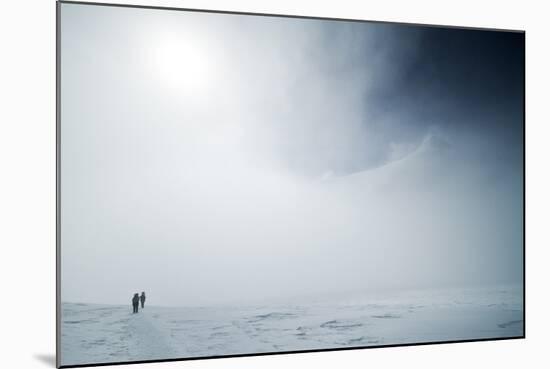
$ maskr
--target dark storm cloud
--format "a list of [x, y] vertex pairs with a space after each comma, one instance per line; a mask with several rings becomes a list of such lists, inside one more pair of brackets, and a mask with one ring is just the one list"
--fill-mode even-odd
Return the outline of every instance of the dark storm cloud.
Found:
[[[435, 28], [421, 28], [413, 26], [397, 26], [404, 34], [416, 28], [419, 35], [415, 43], [415, 52], [411, 57], [396, 64], [387, 73], [398, 75], [399, 79], [395, 83], [383, 84], [367, 97], [378, 108], [372, 119], [380, 118], [397, 110], [405, 114], [406, 126], [425, 129], [433, 124], [457, 133], [471, 132], [480, 137], [485, 136], [490, 142], [491, 147], [507, 160], [514, 161], [513, 165], [517, 165], [522, 152], [523, 140], [524, 37], [523, 33]], [[404, 131], [408, 131], [407, 127], [400, 127]]]
[[[520, 162], [522, 153], [524, 39], [522, 33], [451, 29], [370, 23], [324, 22], [314, 43], [304, 45], [303, 53], [308, 59], [308, 68], [317, 72], [327, 84], [323, 101], [314, 101], [315, 95], [311, 90], [320, 86], [311, 83], [307, 73], [296, 72], [296, 80], [288, 88], [290, 94], [303, 97], [297, 100], [306, 110], [309, 102], [316, 110], [319, 104], [338, 105], [342, 96], [354, 102], [352, 107], [342, 106], [333, 110], [338, 113], [331, 116], [333, 127], [346, 126], [343, 121], [350, 120], [349, 111], [353, 111], [358, 122], [355, 133], [362, 143], [356, 147], [347, 140], [325, 143], [321, 129], [310, 136], [310, 144], [319, 143], [319, 147], [308, 147], [294, 136], [284, 136], [284, 143], [293, 157], [287, 163], [295, 170], [318, 176], [325, 169], [315, 158], [307, 155], [314, 150], [325, 163], [334, 166], [329, 170], [339, 174], [346, 174], [382, 165], [387, 161], [392, 145], [415, 148], [433, 127], [461, 135], [472, 133], [478, 138], [484, 137], [491, 145], [480, 150], [497, 160]], [[341, 155], [328, 156], [323, 151], [329, 145], [334, 145], [331, 149]], [[302, 96], [313, 96], [312, 102]], [[291, 117], [285, 121], [295, 124]], [[350, 95], [358, 100], [351, 100]]]

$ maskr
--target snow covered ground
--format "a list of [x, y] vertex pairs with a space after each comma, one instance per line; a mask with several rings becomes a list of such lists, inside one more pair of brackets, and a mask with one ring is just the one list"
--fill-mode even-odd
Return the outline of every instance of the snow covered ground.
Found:
[[413, 291], [380, 295], [359, 295], [314, 301], [307, 303], [277, 304], [250, 306], [206, 307], [167, 307], [147, 306], [137, 314], [132, 314], [130, 303], [126, 306], [62, 303], [61, 358], [62, 365], [226, 355], [361, 346], [505, 337], [523, 336], [523, 292], [520, 286], [493, 288]]

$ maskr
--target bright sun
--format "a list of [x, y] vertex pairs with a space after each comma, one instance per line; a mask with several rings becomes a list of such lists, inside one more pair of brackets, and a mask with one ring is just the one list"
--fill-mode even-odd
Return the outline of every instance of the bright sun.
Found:
[[154, 45], [154, 65], [155, 71], [165, 84], [170, 87], [176, 89], [178, 93], [193, 94], [202, 94], [209, 87], [212, 73], [211, 61], [203, 45], [202, 48], [199, 43], [184, 39], [180, 39], [175, 37], [164, 37]]

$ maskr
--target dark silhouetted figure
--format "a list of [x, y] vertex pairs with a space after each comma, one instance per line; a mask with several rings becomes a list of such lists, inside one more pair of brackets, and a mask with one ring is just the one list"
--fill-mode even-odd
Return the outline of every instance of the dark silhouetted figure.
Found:
[[139, 301], [139, 294], [137, 293], [135, 293], [132, 299], [133, 309], [133, 313], [138, 313]]
[[140, 295], [141, 306], [142, 310], [144, 308], [144, 304], [146, 299], [145, 292], [142, 292], [141, 297]]

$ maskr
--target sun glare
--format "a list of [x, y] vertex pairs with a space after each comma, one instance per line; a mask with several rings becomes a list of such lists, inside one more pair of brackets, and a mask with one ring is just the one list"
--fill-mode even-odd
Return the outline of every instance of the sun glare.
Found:
[[164, 38], [156, 43], [154, 53], [154, 67], [156, 73], [165, 84], [181, 93], [192, 94], [199, 94], [204, 93], [209, 86], [212, 73], [210, 66], [211, 61], [206, 50], [197, 43], [186, 39], [174, 37], [169, 38]]

